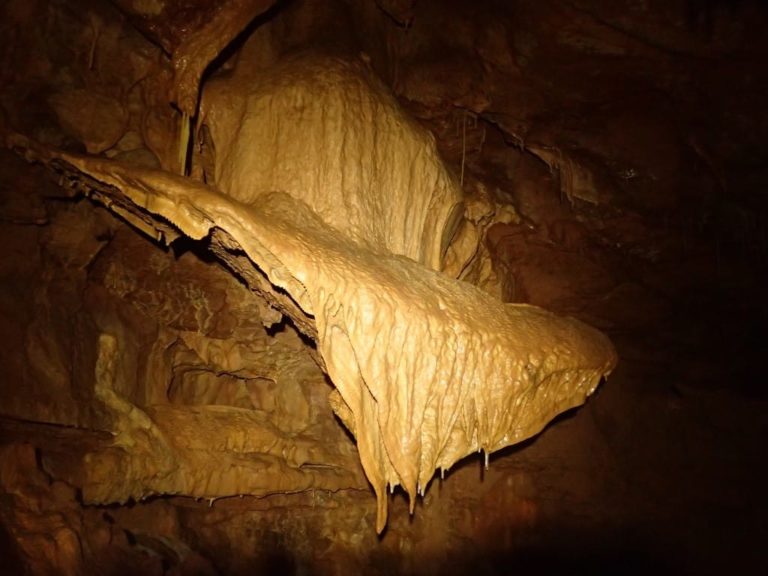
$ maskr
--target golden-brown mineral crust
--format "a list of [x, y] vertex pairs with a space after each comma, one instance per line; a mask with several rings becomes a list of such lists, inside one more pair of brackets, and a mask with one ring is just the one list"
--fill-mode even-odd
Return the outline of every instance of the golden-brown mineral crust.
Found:
[[126, 14], [136, 28], [171, 55], [174, 74], [173, 81], [173, 99], [183, 113], [190, 117], [196, 114], [201, 80], [204, 70], [253, 20], [273, 6], [276, 0], [229, 0], [225, 2], [208, 1], [186, 2], [175, 0], [159, 0], [148, 2], [133, 0], [115, 0], [115, 4]]
[[263, 71], [243, 57], [232, 73], [211, 82], [205, 89], [200, 116], [212, 157], [203, 163], [213, 167], [206, 181], [235, 200], [251, 205], [259, 203], [262, 195], [279, 189], [305, 202], [327, 224], [351, 238], [394, 253], [404, 255], [437, 270], [463, 210], [461, 189], [439, 157], [433, 136], [407, 116], [390, 93], [365, 62], [301, 53]]
[[[607, 336], [574, 319], [560, 317], [533, 306], [504, 304], [475, 287], [438, 272], [447, 231], [460, 198], [430, 139], [407, 121], [381, 87], [356, 66], [329, 60], [323, 70], [313, 59], [294, 61], [252, 91], [240, 92], [241, 106], [225, 113], [213, 106], [207, 119], [216, 136], [215, 179], [222, 191], [166, 172], [137, 168], [98, 158], [68, 154], [12, 139], [32, 156], [59, 167], [69, 184], [90, 193], [130, 222], [159, 239], [183, 234], [195, 239], [210, 237], [218, 255], [246, 280], [264, 275], [269, 284], [251, 287], [284, 295], [290, 302], [274, 302], [316, 341], [322, 363], [338, 392], [331, 404], [356, 437], [361, 462], [378, 498], [377, 531], [384, 529], [387, 516], [387, 486], [403, 486], [412, 501], [424, 492], [437, 469], [446, 470], [471, 452], [492, 452], [535, 435], [557, 414], [583, 403], [615, 365], [617, 356]], [[230, 85], [229, 101], [243, 85]]]
[[341, 399], [341, 415], [356, 435], [361, 462], [379, 500], [377, 530], [385, 528], [387, 510], [386, 486], [402, 485], [412, 498], [423, 492], [437, 468], [447, 469], [464, 456], [482, 450], [489, 453], [537, 434], [556, 414], [581, 404], [617, 363], [614, 348], [603, 334], [572, 318], [562, 318], [532, 306], [503, 304], [473, 286], [450, 279], [411, 260], [360, 244], [327, 226], [307, 205], [281, 192], [262, 195], [258, 206], [247, 206], [230, 199], [205, 186], [163, 172], [134, 169], [111, 161], [46, 151], [42, 155], [67, 163], [72, 177], [87, 173], [97, 196], [110, 206], [117, 198], [126, 208], [169, 222], [195, 239], [207, 236], [213, 228], [222, 228], [275, 285], [287, 291], [317, 326], [318, 348]]

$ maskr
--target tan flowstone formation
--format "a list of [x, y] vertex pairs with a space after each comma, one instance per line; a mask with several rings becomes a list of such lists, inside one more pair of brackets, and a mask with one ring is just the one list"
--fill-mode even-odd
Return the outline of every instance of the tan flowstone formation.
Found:
[[[406, 120], [394, 102], [360, 65], [329, 60], [325, 76], [317, 60], [297, 61], [241, 94], [242, 80], [222, 88], [228, 102], [240, 102], [229, 117], [211, 101], [204, 118], [216, 154], [207, 158], [208, 177], [220, 190], [169, 173], [135, 168], [99, 158], [73, 155], [37, 146], [19, 137], [9, 137], [9, 144], [62, 171], [66, 184], [85, 191], [141, 229], [168, 243], [181, 234], [197, 239], [208, 239], [213, 252], [317, 344], [319, 360], [335, 386], [330, 405], [356, 437], [360, 459], [378, 500], [377, 531], [384, 529], [387, 516], [387, 487], [402, 486], [410, 496], [412, 510], [417, 494], [423, 494], [437, 469], [446, 470], [467, 455], [479, 451], [492, 452], [535, 435], [558, 413], [581, 404], [616, 364], [615, 350], [603, 334], [572, 318], [563, 318], [532, 306], [503, 304], [475, 287], [438, 272], [460, 197], [430, 138]], [[109, 352], [116, 344], [105, 334], [100, 351], [97, 382], [108, 381]]]
[[352, 239], [392, 253], [407, 256], [437, 271], [462, 215], [462, 193], [439, 157], [431, 134], [416, 125], [400, 108], [396, 100], [362, 60], [355, 61], [301, 54], [264, 71], [255, 71], [247, 59], [237, 64], [230, 76], [213, 80], [204, 92], [201, 108], [202, 127], [201, 159], [206, 181], [231, 198], [252, 206], [269, 191], [281, 190], [306, 203], [326, 223]]

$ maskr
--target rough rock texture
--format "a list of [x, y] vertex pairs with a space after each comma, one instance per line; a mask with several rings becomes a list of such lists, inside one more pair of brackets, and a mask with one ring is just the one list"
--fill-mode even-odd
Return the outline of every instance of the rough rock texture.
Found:
[[379, 79], [364, 62], [304, 55], [254, 74], [253, 63], [242, 57], [228, 76], [206, 87], [201, 119], [206, 141], [202, 142], [211, 157], [201, 163], [212, 167], [204, 175], [204, 180], [236, 201], [256, 206], [261, 196], [278, 189], [308, 204], [325, 223], [354, 240], [379, 249], [408, 257], [437, 271], [462, 215], [461, 192], [438, 155], [432, 136], [409, 119]]
[[[387, 514], [386, 490], [402, 484], [414, 504], [438, 469], [445, 471], [466, 455], [484, 450], [487, 454], [535, 435], [557, 414], [582, 403], [615, 365], [615, 353], [606, 338], [573, 320], [561, 319], [531, 307], [502, 305], [476, 289], [422, 269], [417, 262], [438, 270], [459, 218], [460, 194], [429, 138], [403, 116], [395, 102], [365, 66], [331, 59], [299, 58], [263, 73], [254, 87], [252, 75], [235, 71], [206, 101], [202, 122], [214, 157], [202, 162], [214, 167], [207, 178], [232, 201], [168, 176], [50, 152], [46, 161], [63, 160], [102, 184], [96, 190], [108, 195], [104, 203], [148, 232], [158, 216], [195, 239], [223, 233], [228, 251], [241, 250], [277, 289], [284, 289], [315, 325], [320, 357], [338, 391], [333, 407], [357, 439], [361, 461], [379, 501], [377, 531], [384, 530]], [[145, 415], [114, 395], [120, 343], [108, 332], [98, 336], [95, 394], [117, 416], [118, 444], [147, 436], [146, 447], [133, 450], [160, 454], [155, 476], [164, 480], [148, 487], [141, 481], [119, 493], [108, 484], [84, 492], [92, 501], [122, 500], [142, 490], [208, 496], [251, 486], [234, 470], [232, 483], [188, 480], [189, 471], [173, 476], [181, 458]], [[279, 490], [286, 475], [277, 471], [272, 484]], [[269, 193], [279, 187], [288, 193]]]
[[[6, 261], [2, 280], [9, 290], [2, 302], [4, 335], [8, 342], [0, 357], [14, 374], [15, 385], [0, 389], [4, 416], [115, 434], [112, 440], [45, 456], [46, 468], [79, 488], [88, 502], [137, 501], [157, 493], [182, 493], [206, 499], [243, 494], [260, 495], [316, 489], [364, 489], [366, 485], [353, 447], [327, 409], [328, 383], [299, 335], [277, 322], [278, 318], [263, 299], [234, 280], [225, 270], [202, 263], [191, 251], [165, 252], [86, 203], [65, 204], [54, 211], [41, 206], [40, 224], [22, 227], [27, 233], [4, 236], [10, 255], [26, 246], [39, 245], [38, 253], [28, 253], [23, 273]], [[42, 175], [28, 180], [26, 191], [11, 175], [15, 161], [3, 155], [3, 165], [9, 180], [15, 182], [5, 195], [7, 216], [19, 210], [48, 184]], [[21, 305], [13, 301], [14, 293], [26, 294]], [[55, 336], [58, 331], [68, 334], [65, 340]]]
[[[119, 202], [121, 211], [130, 210], [144, 217], [160, 216], [194, 239], [205, 238], [215, 227], [227, 235], [227, 250], [242, 250], [276, 287], [285, 289], [317, 326], [318, 349], [341, 398], [334, 407], [356, 437], [361, 461], [379, 500], [377, 530], [383, 530], [387, 515], [386, 486], [403, 485], [414, 505], [416, 496], [422, 494], [437, 468], [445, 471], [469, 453], [483, 450], [488, 454], [537, 434], [553, 416], [581, 403], [616, 364], [615, 350], [603, 335], [572, 319], [559, 318], [534, 307], [503, 305], [472, 286], [450, 280], [407, 259], [372, 250], [329, 228], [305, 205], [280, 192], [262, 196], [258, 205], [248, 206], [230, 201], [214, 191], [162, 173], [143, 172], [100, 160], [29, 149], [38, 159], [63, 161], [98, 182], [78, 184], [78, 173], [68, 172], [78, 186], [93, 186], [105, 203]], [[102, 335], [99, 340], [108, 350], [116, 348], [111, 336]], [[105, 381], [114, 380], [106, 371]]]
[[[461, 193], [464, 212], [439, 267], [503, 301], [534, 304], [596, 325], [610, 335], [622, 359], [609, 381], [580, 409], [561, 416], [537, 438], [492, 454], [485, 470], [483, 454], [463, 458], [414, 500], [399, 488], [390, 497], [387, 530], [376, 536], [376, 507], [353, 440], [328, 409], [329, 371], [317, 346], [318, 325], [285, 290], [278, 290], [229, 235], [216, 228], [202, 240], [191, 241], [163, 218], [149, 216], [97, 181], [75, 179], [114, 199], [110, 210], [48, 180], [45, 169], [0, 153], [0, 555], [5, 573], [278, 574], [767, 573], [764, 359], [766, 203], [766, 8], [760, 0], [444, 0], [296, 0], [267, 4], [202, 0], [8, 0], [0, 5], [0, 131], [7, 127], [62, 151], [97, 154], [134, 166], [182, 173], [215, 186], [216, 168], [231, 140], [194, 113], [199, 89], [203, 105], [228, 106], [226, 92], [255, 95], [278, 84], [279, 71], [315, 63], [315, 77], [324, 65], [347, 91], [318, 91], [324, 103], [382, 85], [394, 96], [345, 99], [399, 114], [423, 143], [433, 139], [442, 164]], [[302, 79], [290, 79], [276, 104], [290, 129], [304, 135], [283, 106]], [[355, 160], [374, 162], [361, 147], [333, 164], [352, 175]], [[338, 393], [331, 402], [352, 428], [355, 419]], [[329, 141], [333, 126], [312, 132], [311, 142]], [[271, 186], [300, 197], [310, 187], [286, 189], [278, 182]], [[378, 302], [394, 298], [389, 292], [360, 295]], [[338, 114], [352, 126], [361, 111]], [[155, 241], [160, 229], [171, 247]], [[168, 495], [180, 489], [199, 498]], [[308, 148], [281, 148], [299, 156]]]

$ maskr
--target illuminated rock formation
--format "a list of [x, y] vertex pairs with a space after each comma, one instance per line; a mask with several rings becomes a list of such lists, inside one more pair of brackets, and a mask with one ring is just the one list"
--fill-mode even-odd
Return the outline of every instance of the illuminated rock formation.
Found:
[[364, 62], [300, 55], [265, 71], [257, 70], [250, 61], [241, 59], [232, 74], [211, 82], [205, 91], [201, 113], [202, 121], [205, 179], [223, 193], [244, 204], [256, 205], [263, 195], [278, 189], [306, 203], [324, 222], [354, 240], [396, 254], [407, 256], [433, 269], [440, 269], [442, 258], [463, 213], [460, 190], [437, 154], [433, 137], [404, 114], [393, 97]]
[[[613, 348], [605, 336], [581, 323], [527, 305], [505, 305], [472, 286], [454, 280], [418, 263], [417, 259], [436, 267], [436, 246], [443, 242], [445, 228], [427, 229], [426, 222], [446, 224], [445, 216], [455, 208], [455, 195], [435, 197], [435, 182], [450, 182], [443, 168], [436, 162], [420, 163], [391, 149], [402, 140], [404, 149], [417, 148], [402, 130], [387, 148], [393, 172], [405, 168], [420, 175], [409, 180], [423, 186], [409, 190], [412, 200], [381, 201], [386, 189], [339, 180], [327, 200], [322, 183], [335, 182], [318, 168], [306, 181], [288, 181], [286, 192], [259, 192], [249, 169], [251, 157], [236, 142], [229, 145], [236, 153], [221, 155], [217, 144], [217, 174], [230, 194], [167, 173], [136, 169], [105, 160], [30, 148], [29, 152], [63, 170], [70, 185], [83, 189], [158, 239], [184, 234], [194, 239], [209, 238], [214, 252], [256, 289], [270, 294], [273, 305], [316, 341], [322, 363], [336, 388], [330, 402], [357, 440], [361, 462], [378, 498], [377, 530], [384, 529], [387, 515], [386, 487], [403, 486], [410, 496], [412, 509], [417, 495], [423, 493], [437, 469], [445, 470], [473, 451], [489, 453], [537, 434], [556, 414], [582, 403], [617, 362]], [[357, 142], [350, 165], [368, 162], [376, 140], [361, 138], [363, 124], [351, 125], [352, 135], [341, 126], [332, 132], [321, 128], [316, 132], [332, 151], [335, 137]], [[278, 143], [275, 150], [284, 151], [273, 164], [278, 174], [300, 173], [295, 155], [300, 148]], [[260, 130], [277, 139], [281, 133], [244, 115], [240, 125], [253, 131], [239, 134], [245, 142], [257, 142]], [[286, 133], [297, 136], [303, 117], [287, 117], [276, 111]], [[108, 359], [114, 337], [104, 334], [100, 355]], [[332, 210], [334, 198], [345, 218], [336, 218]], [[386, 158], [372, 172], [384, 174]], [[189, 490], [179, 478], [174, 491]], [[337, 97], [337, 106], [350, 106], [350, 101]], [[313, 94], [312, 82], [299, 84]], [[265, 182], [278, 183], [267, 174], [261, 174]], [[399, 182], [387, 174], [382, 182]], [[424, 152], [416, 158], [435, 158]], [[364, 165], [354, 175], [366, 174]], [[377, 218], [369, 228], [366, 218]], [[391, 252], [402, 251], [415, 259]]]

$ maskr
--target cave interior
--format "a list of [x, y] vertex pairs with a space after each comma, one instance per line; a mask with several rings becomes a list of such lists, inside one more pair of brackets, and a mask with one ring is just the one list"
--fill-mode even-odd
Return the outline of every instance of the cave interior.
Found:
[[768, 574], [768, 439], [764, 275], [768, 254], [768, 6], [759, 0], [104, 0], [7, 0], [0, 5], [0, 451], [0, 556], [3, 574], [207, 575], [220, 574]]

